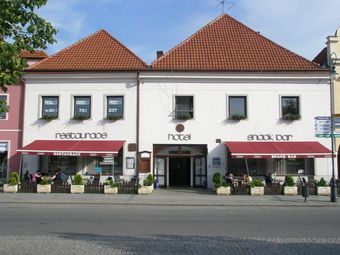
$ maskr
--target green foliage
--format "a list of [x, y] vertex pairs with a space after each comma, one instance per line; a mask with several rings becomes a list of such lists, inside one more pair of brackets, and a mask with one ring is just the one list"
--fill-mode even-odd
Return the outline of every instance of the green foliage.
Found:
[[257, 178], [255, 179], [254, 180], [250, 182], [250, 186], [253, 187], [260, 187], [264, 186], [264, 184], [262, 180]]
[[235, 120], [242, 120], [246, 119], [246, 116], [241, 114], [232, 114], [234, 115], [230, 116], [230, 119]]
[[150, 186], [154, 184], [154, 179], [152, 174], [149, 174], [145, 180], [143, 181], [143, 185], [146, 186]]
[[301, 115], [299, 114], [295, 114], [290, 113], [286, 114], [283, 116], [282, 117], [283, 120], [292, 121], [301, 119]]
[[82, 185], [84, 184], [82, 176], [80, 174], [76, 174], [73, 179], [72, 184], [75, 185]]
[[319, 180], [321, 181], [316, 182], [316, 185], [320, 187], [324, 187], [327, 186], [327, 183], [323, 177]]
[[0, 113], [4, 113], [9, 111], [10, 109], [10, 108], [7, 104], [6, 100], [0, 100]]
[[107, 118], [105, 119], [110, 120], [114, 120], [112, 121], [117, 120], [118, 120], [123, 118], [124, 117], [120, 115], [117, 115], [113, 116], [107, 116]]
[[21, 76], [24, 69], [27, 65], [21, 56], [22, 51], [25, 50], [32, 52], [36, 49], [45, 49], [47, 45], [56, 42], [54, 38], [57, 30], [53, 28], [51, 24], [36, 14], [36, 10], [45, 5], [48, 0], [1, 0], [0, 3], [0, 82], [0, 89], [6, 90], [6, 86], [16, 83]]
[[51, 184], [51, 180], [47, 178], [42, 178], [40, 182], [40, 185], [47, 185]]
[[292, 176], [286, 176], [286, 179], [285, 186], [291, 186], [289, 187], [296, 186], [295, 183], [295, 182]]
[[215, 188], [219, 188], [219, 187], [223, 186], [224, 183], [221, 175], [219, 172], [215, 172], [213, 175], [213, 180], [214, 186]]
[[19, 183], [19, 176], [17, 172], [12, 172], [7, 182], [8, 184], [13, 185], [18, 185]]
[[85, 120], [90, 118], [87, 116], [79, 115], [75, 115], [73, 118], [73, 120], [78, 120], [80, 121]]
[[114, 182], [113, 179], [107, 179], [105, 183], [105, 185], [111, 186], [112, 188], [115, 187], [119, 187], [120, 183], [118, 182]]
[[40, 118], [43, 120], [48, 121], [50, 121], [58, 118], [56, 116], [44, 115]]
[[186, 113], [178, 112], [176, 114], [176, 119], [181, 120], [188, 120], [193, 118], [191, 114], [190, 113]]

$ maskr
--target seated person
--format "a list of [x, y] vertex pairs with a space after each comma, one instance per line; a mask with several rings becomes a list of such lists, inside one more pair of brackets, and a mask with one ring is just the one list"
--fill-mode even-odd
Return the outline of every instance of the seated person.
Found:
[[225, 177], [225, 181], [229, 184], [232, 185], [234, 180], [233, 179], [233, 174], [229, 172], [230, 173], [227, 173]]
[[248, 183], [250, 183], [252, 181], [252, 177], [248, 174], [245, 174], [247, 175], [243, 175], [245, 176], [243, 177], [245, 182]]
[[271, 184], [272, 186], [273, 181], [272, 172], [271, 174], [270, 172], [266, 175], [265, 180], [266, 185], [270, 186]]

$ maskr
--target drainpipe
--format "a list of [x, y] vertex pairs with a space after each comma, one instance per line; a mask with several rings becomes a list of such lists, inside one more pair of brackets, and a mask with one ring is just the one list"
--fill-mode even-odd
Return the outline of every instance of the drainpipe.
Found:
[[140, 158], [139, 151], [139, 135], [140, 129], [140, 74], [141, 73], [137, 72], [137, 85], [136, 90], [137, 88], [136, 95], [136, 165], [136, 174], [138, 177], [139, 173], [139, 156]]

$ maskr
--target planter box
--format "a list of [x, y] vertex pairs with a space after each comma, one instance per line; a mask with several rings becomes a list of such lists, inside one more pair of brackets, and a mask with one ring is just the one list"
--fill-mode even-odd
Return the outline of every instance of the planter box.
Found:
[[70, 191], [71, 194], [78, 193], [84, 193], [84, 185], [73, 185], [72, 183]]
[[284, 195], [296, 195], [298, 194], [297, 190], [297, 186], [284, 186], [284, 190], [283, 191]]
[[231, 192], [230, 187], [220, 187], [216, 189], [216, 194], [219, 195], [230, 195]]
[[138, 194], [141, 195], [148, 195], [152, 193], [153, 189], [153, 185], [149, 186], [143, 186], [140, 188], [138, 188]]
[[50, 184], [42, 185], [38, 184], [37, 187], [37, 193], [50, 193], [51, 191], [51, 186]]
[[250, 190], [250, 194], [253, 195], [264, 195], [264, 187], [260, 187], [256, 186], [258, 187], [251, 187]]
[[4, 184], [3, 187], [3, 192], [6, 193], [16, 193], [18, 190], [18, 185]]
[[109, 185], [104, 185], [104, 194], [118, 194], [118, 187], [112, 187]]
[[330, 196], [331, 191], [331, 187], [327, 186], [323, 187], [319, 187], [318, 185], [317, 190], [317, 195], [322, 196]]

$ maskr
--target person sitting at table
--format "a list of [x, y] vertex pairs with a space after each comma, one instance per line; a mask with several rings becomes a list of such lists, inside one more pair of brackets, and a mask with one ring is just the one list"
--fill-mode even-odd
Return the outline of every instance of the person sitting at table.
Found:
[[233, 180], [233, 174], [229, 172], [225, 175], [225, 180], [228, 184], [233, 185], [234, 178]]
[[273, 182], [273, 180], [272, 173], [270, 172], [266, 175], [265, 180], [265, 182], [267, 186], [271, 186]]
[[252, 177], [248, 174], [246, 174], [246, 176], [245, 174], [243, 178], [246, 183], [250, 183], [252, 181]]

